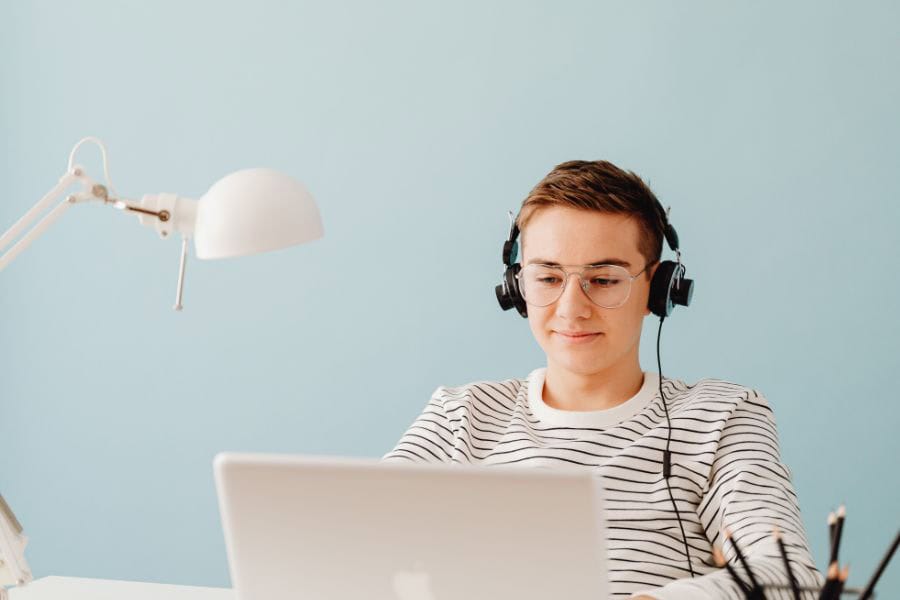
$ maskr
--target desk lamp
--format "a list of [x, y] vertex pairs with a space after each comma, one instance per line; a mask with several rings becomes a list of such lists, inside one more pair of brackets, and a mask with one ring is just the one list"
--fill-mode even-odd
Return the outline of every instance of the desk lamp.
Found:
[[[261, 253], [311, 241], [322, 237], [323, 231], [320, 215], [314, 199], [302, 184], [288, 176], [271, 169], [259, 168], [240, 170], [218, 180], [199, 201], [169, 193], [147, 194], [138, 202], [118, 197], [110, 180], [105, 146], [97, 138], [87, 137], [78, 142], [70, 154], [67, 171], [50, 191], [0, 238], [0, 253], [73, 184], [79, 184], [80, 190], [67, 196], [0, 257], [0, 272], [68, 209], [75, 204], [95, 201], [137, 214], [141, 224], [155, 229], [162, 239], [177, 233], [182, 234], [182, 243], [175, 309], [181, 311], [185, 267], [189, 240], [193, 237], [196, 256], [201, 259], [223, 258]], [[80, 146], [87, 142], [95, 142], [102, 151], [105, 185], [99, 184], [89, 177], [82, 166], [74, 164], [74, 157]]]
[[[303, 185], [290, 177], [272, 169], [256, 168], [237, 171], [216, 182], [198, 201], [171, 193], [145, 194], [139, 202], [119, 197], [111, 184], [105, 146], [98, 138], [88, 137], [79, 141], [71, 151], [67, 170], [54, 187], [0, 238], [0, 252], [21, 236], [0, 258], [0, 272], [68, 209], [75, 204], [96, 201], [137, 215], [141, 224], [155, 229], [162, 239], [181, 233], [182, 243], [174, 310], [181, 310], [185, 270], [189, 240], [194, 239], [196, 257], [202, 259], [223, 258], [261, 253], [311, 241], [322, 237], [323, 229], [317, 203]], [[5, 586], [27, 584], [33, 578], [23, 553], [27, 539], [9, 506], [0, 495], [0, 600], [6, 597]], [[105, 185], [98, 183], [87, 175], [83, 167], [74, 163], [76, 152], [86, 142], [97, 143], [102, 154]], [[68, 195], [23, 235], [29, 225], [71, 187], [77, 184], [80, 189]]]

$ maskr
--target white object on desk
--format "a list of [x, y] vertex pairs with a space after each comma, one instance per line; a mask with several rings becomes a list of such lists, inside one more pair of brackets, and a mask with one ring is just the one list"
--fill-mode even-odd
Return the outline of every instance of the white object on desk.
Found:
[[26, 586], [10, 590], [10, 600], [237, 600], [233, 590], [225, 588], [197, 587], [124, 581], [63, 577], [46, 577], [34, 581]]
[[233, 587], [242, 600], [449, 600], [545, 599], [590, 600], [607, 597], [607, 568], [601, 505], [603, 494], [597, 477], [588, 470], [414, 464], [379, 462], [375, 460], [281, 455], [222, 453], [215, 458], [215, 477]]
[[24, 554], [24, 550], [28, 540], [21, 525], [4, 499], [0, 494], [0, 600], [4, 598], [4, 587], [12, 585], [24, 585], [33, 579]]

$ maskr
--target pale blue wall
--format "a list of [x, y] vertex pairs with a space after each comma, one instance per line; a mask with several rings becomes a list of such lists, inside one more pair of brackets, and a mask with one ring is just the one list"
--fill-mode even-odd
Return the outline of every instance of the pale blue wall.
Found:
[[[189, 264], [184, 313], [171, 312], [179, 248], [117, 211], [92, 205], [74, 209], [0, 276], [0, 483], [32, 539], [28, 555], [36, 573], [225, 585], [227, 574], [210, 466], [214, 452], [226, 449], [377, 456], [390, 448], [438, 384], [524, 375], [543, 360], [523, 320], [498, 310], [493, 297], [506, 214], [555, 163], [574, 158], [605, 158], [643, 174], [673, 211], [690, 274], [698, 280], [694, 305], [666, 323], [663, 371], [690, 381], [711, 375], [750, 385], [767, 394], [777, 414], [786, 462], [792, 467], [816, 560], [825, 563], [825, 515], [843, 500], [849, 509], [844, 548], [857, 583], [867, 575], [899, 524], [897, 351], [900, 128], [900, 5], [895, 2], [198, 2], [5, 2], [0, 10], [3, 138], [1, 230], [11, 224], [61, 177], [71, 145], [85, 134], [99, 136], [109, 144], [113, 181], [125, 196], [170, 190], [198, 198], [217, 178], [247, 165], [275, 167], [304, 180], [319, 200], [328, 237], [309, 246], [238, 260]], [[653, 320], [646, 323], [643, 366], [653, 370]], [[900, 594], [900, 566], [886, 575], [882, 598]], [[86, 148], [82, 160], [99, 178], [97, 151]]]

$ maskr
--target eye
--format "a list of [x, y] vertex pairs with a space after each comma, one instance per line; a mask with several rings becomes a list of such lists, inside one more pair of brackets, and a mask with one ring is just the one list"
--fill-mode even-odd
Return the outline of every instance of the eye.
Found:
[[608, 288], [613, 287], [621, 283], [621, 280], [613, 278], [596, 277], [591, 279], [591, 284], [592, 286]]

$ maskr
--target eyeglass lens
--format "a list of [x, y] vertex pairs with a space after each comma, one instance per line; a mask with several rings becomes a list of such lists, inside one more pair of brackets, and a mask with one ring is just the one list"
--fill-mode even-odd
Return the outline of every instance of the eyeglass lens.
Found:
[[[586, 268], [578, 274], [581, 286], [588, 297], [597, 305], [608, 308], [618, 307], [626, 301], [630, 292], [632, 278], [625, 268], [614, 265]], [[541, 307], [550, 305], [561, 297], [569, 275], [562, 268], [537, 264], [529, 264], [523, 268], [520, 274], [521, 291], [526, 303]]]

